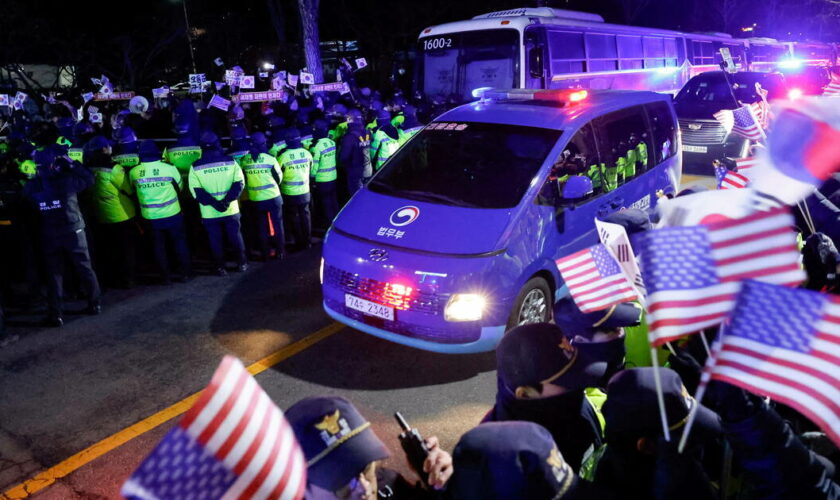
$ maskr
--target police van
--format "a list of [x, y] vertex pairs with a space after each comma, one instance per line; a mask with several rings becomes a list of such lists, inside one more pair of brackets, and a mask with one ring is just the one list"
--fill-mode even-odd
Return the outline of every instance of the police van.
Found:
[[553, 302], [569, 295], [554, 261], [598, 242], [594, 221], [627, 207], [654, 208], [658, 196], [676, 194], [681, 176], [677, 123], [670, 96], [651, 92], [624, 91], [476, 89], [477, 101], [445, 112], [404, 145], [344, 207], [325, 237], [321, 273], [325, 311], [334, 319], [359, 330], [398, 343], [436, 352], [463, 353], [493, 350], [507, 329], [523, 324], [550, 320]]

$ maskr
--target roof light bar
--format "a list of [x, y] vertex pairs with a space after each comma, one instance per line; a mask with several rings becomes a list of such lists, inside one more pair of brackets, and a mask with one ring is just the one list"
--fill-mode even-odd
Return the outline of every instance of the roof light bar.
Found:
[[561, 104], [568, 104], [581, 102], [588, 97], [588, 91], [581, 89], [566, 89], [544, 90], [522, 89], [495, 89], [486, 87], [474, 89], [472, 92], [473, 97], [486, 101], [526, 101], [531, 100], [555, 102]]

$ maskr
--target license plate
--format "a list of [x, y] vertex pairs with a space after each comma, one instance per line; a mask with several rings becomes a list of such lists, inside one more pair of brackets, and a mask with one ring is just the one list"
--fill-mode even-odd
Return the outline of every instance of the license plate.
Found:
[[349, 308], [356, 310], [369, 315], [392, 321], [394, 320], [394, 308], [375, 303], [367, 300], [356, 297], [350, 294], [345, 294], [345, 305]]
[[707, 153], [707, 147], [705, 146], [701, 146], [683, 145], [683, 150], [687, 152], [698, 153]]

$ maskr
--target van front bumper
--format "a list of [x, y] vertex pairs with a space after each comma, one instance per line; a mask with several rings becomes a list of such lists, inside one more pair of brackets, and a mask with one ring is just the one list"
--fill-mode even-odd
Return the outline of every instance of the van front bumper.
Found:
[[325, 300], [323, 306], [328, 315], [337, 321], [365, 333], [400, 344], [428, 351], [449, 354], [464, 354], [491, 351], [495, 349], [505, 332], [506, 325], [480, 327], [480, 333], [477, 340], [464, 343], [445, 343], [430, 341], [391, 332], [349, 317], [331, 308]]

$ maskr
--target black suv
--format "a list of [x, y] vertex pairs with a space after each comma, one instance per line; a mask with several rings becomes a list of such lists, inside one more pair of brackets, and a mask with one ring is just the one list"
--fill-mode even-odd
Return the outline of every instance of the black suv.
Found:
[[739, 105], [736, 100], [745, 103], [757, 102], [760, 98], [756, 92], [755, 83], [760, 83], [762, 88], [768, 91], [768, 99], [785, 98], [787, 94], [787, 87], [784, 77], [778, 73], [742, 72], [726, 75], [721, 71], [713, 71], [700, 74], [689, 80], [676, 97], [674, 102], [682, 138], [683, 164], [684, 172], [691, 173], [709, 174], [713, 160], [727, 157], [736, 158], [746, 155], [748, 151], [749, 141], [739, 136], [729, 133], [712, 115], [723, 109], [737, 109]]

